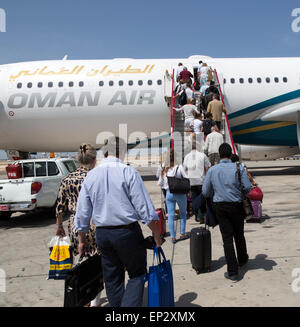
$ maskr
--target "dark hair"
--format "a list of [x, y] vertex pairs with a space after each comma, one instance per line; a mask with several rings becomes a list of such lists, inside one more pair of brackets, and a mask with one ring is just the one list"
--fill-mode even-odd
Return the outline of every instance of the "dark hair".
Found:
[[235, 162], [233, 163], [238, 162], [239, 162], [239, 156], [235, 154], [232, 154], [231, 158], [232, 162]]
[[219, 150], [220, 159], [229, 158], [231, 158], [232, 154], [232, 150], [231, 146], [227, 143], [224, 143], [220, 145]]
[[105, 144], [102, 149], [105, 158], [106, 157], [109, 155], [115, 156], [115, 157], [119, 158], [127, 152], [127, 145], [125, 141], [121, 138], [117, 136], [114, 136], [109, 138], [103, 143]]
[[214, 80], [213, 82], [212, 80], [210, 83], [210, 86], [214, 86], [215, 84]]
[[204, 61], [199, 61], [199, 64], [202, 64], [203, 62]]
[[213, 116], [211, 112], [207, 112], [205, 115], [206, 118], [211, 118]]
[[218, 94], [216, 93], [214, 93], [213, 96], [215, 99], [220, 100], [220, 98]]

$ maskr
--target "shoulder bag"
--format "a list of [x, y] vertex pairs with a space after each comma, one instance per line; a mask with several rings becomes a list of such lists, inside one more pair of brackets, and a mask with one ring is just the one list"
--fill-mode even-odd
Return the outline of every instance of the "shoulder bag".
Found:
[[243, 206], [245, 217], [245, 219], [251, 219], [254, 214], [254, 213], [251, 202], [246, 193], [243, 187], [241, 179], [241, 174], [240, 167], [239, 163], [236, 163], [237, 168], [238, 178], [241, 187], [242, 199]]
[[178, 165], [174, 177], [169, 177], [167, 176], [169, 188], [170, 193], [179, 194], [187, 194], [190, 190], [190, 182], [188, 178], [184, 178], [182, 175], [181, 178], [178, 178], [177, 176], [177, 172], [179, 167]]

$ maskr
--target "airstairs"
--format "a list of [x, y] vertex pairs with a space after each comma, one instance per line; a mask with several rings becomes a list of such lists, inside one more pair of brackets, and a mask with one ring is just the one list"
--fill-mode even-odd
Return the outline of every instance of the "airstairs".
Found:
[[[175, 110], [175, 104], [174, 83], [174, 71], [173, 69], [172, 90], [172, 96], [165, 100], [170, 104], [171, 122], [171, 148], [174, 149], [178, 159], [183, 160], [184, 156], [188, 154], [192, 149], [192, 132], [185, 132], [184, 119], [182, 113]], [[229, 143], [232, 147], [233, 151], [236, 155], [237, 151], [233, 139], [229, 124], [227, 113], [224, 113], [223, 116], [222, 128], [221, 132], [224, 138], [224, 142]], [[213, 80], [215, 81], [215, 85], [218, 89], [220, 94], [221, 100], [225, 107], [224, 97], [218, 74], [216, 70], [213, 70]], [[198, 139], [197, 147], [199, 151], [203, 151], [204, 141], [204, 136], [202, 132]], [[200, 92], [195, 92], [196, 98], [196, 106], [198, 106], [200, 102]]]

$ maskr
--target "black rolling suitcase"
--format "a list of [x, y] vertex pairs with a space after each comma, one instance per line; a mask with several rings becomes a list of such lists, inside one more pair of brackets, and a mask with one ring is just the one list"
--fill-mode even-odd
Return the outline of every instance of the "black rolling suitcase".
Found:
[[211, 267], [211, 252], [212, 248], [211, 243], [211, 234], [209, 230], [205, 227], [206, 228], [192, 228], [190, 236], [190, 257], [192, 266], [198, 274], [202, 273], [209, 272]]

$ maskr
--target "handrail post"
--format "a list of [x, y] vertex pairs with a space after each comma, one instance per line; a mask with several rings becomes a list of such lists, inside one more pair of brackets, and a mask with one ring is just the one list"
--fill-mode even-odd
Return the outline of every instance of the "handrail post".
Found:
[[[225, 118], [227, 126], [229, 133], [232, 146], [233, 152], [235, 155], [236, 153], [236, 149], [235, 147], [233, 138], [232, 133], [230, 127], [228, 117], [226, 112], [225, 114]], [[220, 93], [221, 99], [224, 106], [225, 108], [225, 103], [223, 95], [221, 88], [220, 82], [218, 76], [216, 69], [214, 70], [218, 85], [218, 86]]]

